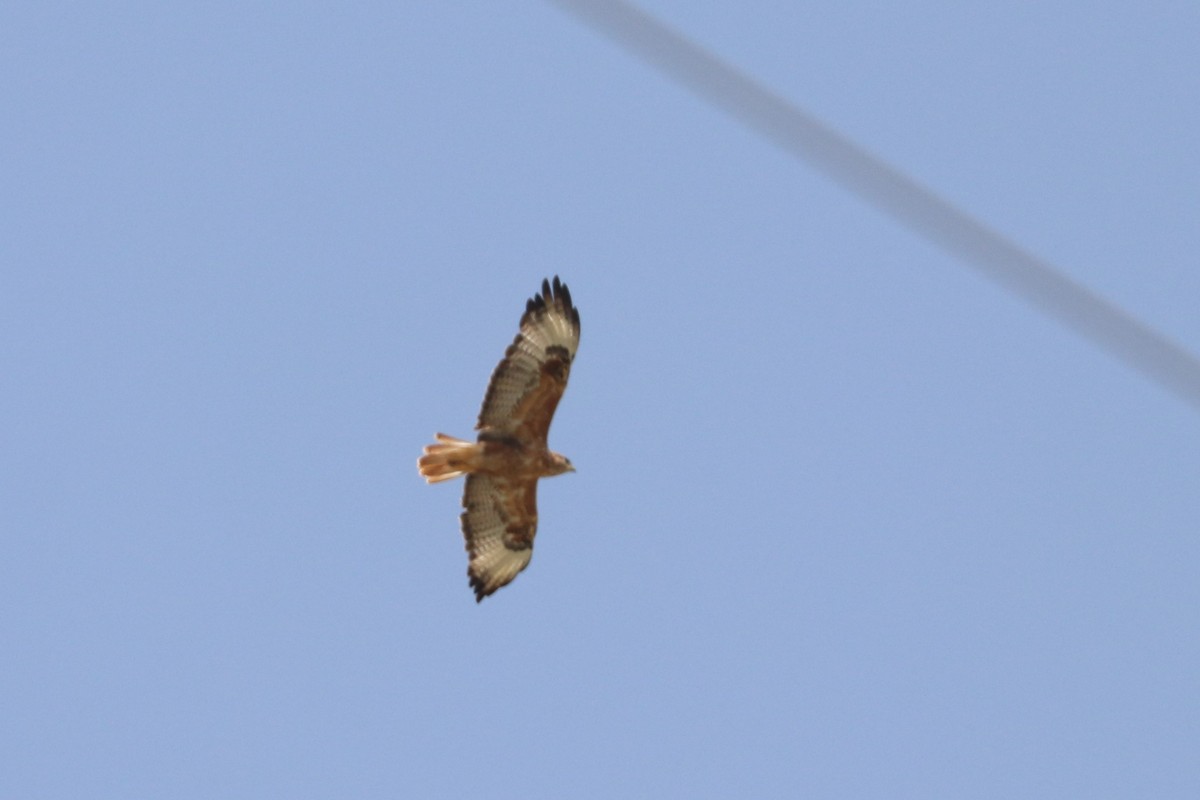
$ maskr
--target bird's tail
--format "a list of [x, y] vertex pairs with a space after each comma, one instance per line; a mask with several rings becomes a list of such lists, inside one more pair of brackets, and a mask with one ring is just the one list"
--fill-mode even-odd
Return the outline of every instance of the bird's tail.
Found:
[[455, 438], [439, 432], [434, 436], [439, 442], [425, 447], [422, 455], [418, 461], [418, 470], [428, 483], [434, 483], [449, 480], [474, 471], [478, 465], [480, 446], [476, 443]]

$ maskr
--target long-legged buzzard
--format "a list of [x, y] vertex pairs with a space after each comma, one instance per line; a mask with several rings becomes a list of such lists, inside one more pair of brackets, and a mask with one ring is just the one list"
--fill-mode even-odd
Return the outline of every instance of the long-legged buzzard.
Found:
[[466, 475], [461, 522], [469, 558], [468, 576], [478, 602], [510, 582], [530, 563], [538, 519], [536, 493], [538, 479], [575, 470], [567, 458], [548, 449], [547, 438], [553, 414], [565, 390], [580, 336], [580, 318], [567, 288], [556, 275], [552, 283], [543, 280], [541, 293], [529, 300], [520, 322], [520, 331], [491, 376], [477, 424], [477, 442], [471, 442], [437, 433], [437, 443], [426, 446], [417, 466], [429, 484]]

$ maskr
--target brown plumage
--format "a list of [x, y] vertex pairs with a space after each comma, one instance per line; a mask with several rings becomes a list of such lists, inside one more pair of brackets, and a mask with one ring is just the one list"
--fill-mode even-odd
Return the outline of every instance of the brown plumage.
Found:
[[461, 522], [469, 558], [468, 576], [478, 602], [513, 580], [529, 563], [537, 527], [536, 489], [538, 479], [574, 470], [568, 459], [547, 449], [547, 436], [553, 415], [566, 387], [580, 335], [580, 319], [567, 287], [556, 275], [552, 282], [543, 280], [541, 293], [528, 300], [518, 334], [491, 376], [476, 428], [479, 432], [476, 443], [437, 433], [437, 443], [425, 447], [417, 467], [430, 484], [466, 475]]

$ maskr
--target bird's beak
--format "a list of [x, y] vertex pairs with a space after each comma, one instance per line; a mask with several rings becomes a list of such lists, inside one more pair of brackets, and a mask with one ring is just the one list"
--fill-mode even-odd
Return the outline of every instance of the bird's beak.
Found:
[[568, 465], [568, 472], [576, 472], [576, 468], [572, 465]]

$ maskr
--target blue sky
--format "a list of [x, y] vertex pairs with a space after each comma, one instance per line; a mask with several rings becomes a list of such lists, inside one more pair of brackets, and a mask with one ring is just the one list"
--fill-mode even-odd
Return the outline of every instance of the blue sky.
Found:
[[[0, 264], [0, 475], [1, 795], [8, 797], [1195, 797], [1200, 791], [1200, 417], [1193, 408], [993, 285], [549, 5], [509, 4], [18, 4], [0, 13]], [[1200, 352], [1200, 49], [1200, 8], [1190, 3], [690, 3], [657, 1], [642, 6], [1186, 346]], [[456, 518], [461, 485], [425, 486], [414, 461], [435, 430], [468, 435], [491, 370], [514, 334], [525, 298], [553, 273], [568, 281], [584, 321], [581, 349], [550, 440], [579, 470], [542, 485], [536, 557], [515, 583], [476, 606]]]

